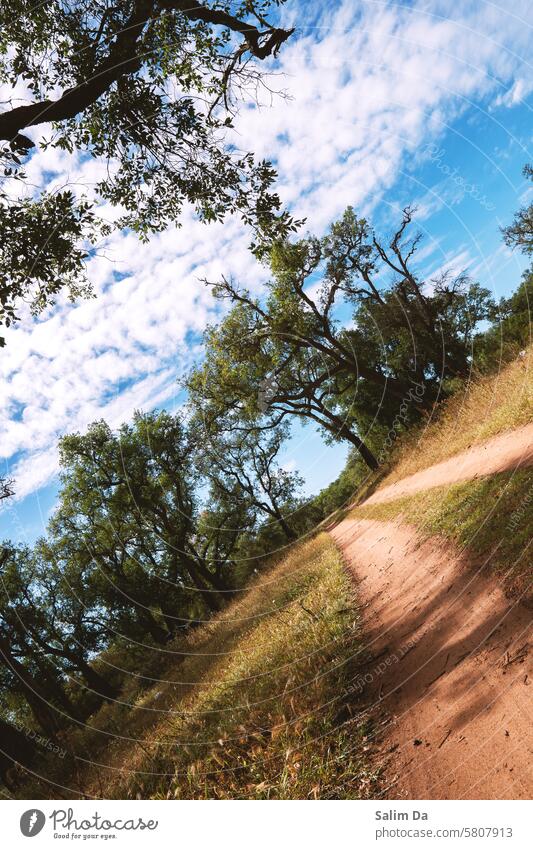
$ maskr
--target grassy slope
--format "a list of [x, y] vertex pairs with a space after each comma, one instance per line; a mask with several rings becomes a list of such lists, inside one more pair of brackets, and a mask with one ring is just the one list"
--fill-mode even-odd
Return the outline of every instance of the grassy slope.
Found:
[[[119, 703], [105, 705], [92, 719], [90, 727], [68, 732], [63, 746], [78, 756], [76, 763], [49, 755], [37, 771], [71, 791], [62, 793], [44, 782], [29, 781], [20, 792], [22, 798], [92, 795], [104, 798], [357, 798], [371, 795], [376, 781], [365, 755], [366, 720], [349, 689], [356, 674], [359, 647], [358, 616], [349, 577], [329, 536], [324, 534], [297, 546], [283, 561], [265, 571], [220, 616], [170, 645], [168, 655], [144, 650], [128, 668], [143, 670], [153, 680], [149, 687], [142, 677], [130, 676]], [[514, 592], [523, 594], [528, 584], [531, 559], [528, 546], [533, 516], [533, 489], [530, 471], [433, 490], [387, 504], [356, 508], [355, 515], [387, 519], [399, 516], [418, 525], [425, 533], [446, 536], [478, 556], [492, 553], [490, 561]], [[399, 441], [388, 467], [367, 481], [357, 497], [378, 485], [387, 485], [501, 432], [522, 425], [533, 418], [532, 348], [526, 357], [505, 368], [498, 376], [480, 380], [442, 406], [435, 420]]]
[[447, 487], [440, 487], [382, 504], [360, 506], [353, 511], [353, 516], [390, 521], [397, 518], [417, 526], [423, 535], [438, 535], [452, 541], [461, 549], [466, 549], [474, 562], [486, 561], [488, 566], [501, 580], [506, 590], [514, 596], [529, 602], [533, 601], [531, 586], [533, 554], [532, 536], [533, 518], [533, 472], [529, 470], [497, 475]]
[[[312, 541], [297, 546], [289, 556], [256, 579], [249, 589], [213, 621], [197, 629], [186, 641], [173, 643], [174, 654], [163, 677], [168, 681], [136, 695], [133, 688], [128, 697], [137, 700], [134, 709], [109, 704], [94, 717], [93, 730], [72, 734], [69, 741], [80, 755], [108, 765], [98, 767], [80, 762], [64, 785], [104, 798], [357, 798], [369, 795], [373, 780], [364, 756], [365, 719], [357, 716], [357, 707], [348, 689], [356, 671], [356, 658], [359, 652], [357, 611], [350, 580], [329, 537], [322, 533]], [[95, 728], [137, 739], [139, 743], [117, 739], [105, 749]], [[44, 796], [52, 792], [42, 784], [32, 791]], [[61, 765], [50, 760], [48, 776]]]
[[523, 358], [519, 358], [503, 368], [498, 374], [473, 380], [454, 396], [437, 408], [436, 413], [430, 422], [403, 437], [392, 458], [390, 474], [379, 483], [387, 485], [455, 455], [504, 431], [517, 428], [533, 420], [533, 346], [529, 346]]
[[[452, 541], [469, 552], [475, 560], [487, 559], [490, 567], [502, 580], [508, 591], [531, 602], [531, 581], [533, 509], [533, 471], [529, 469], [519, 472], [502, 474], [450, 486], [440, 487], [382, 504], [359, 506], [352, 512], [353, 516], [386, 520], [398, 518], [416, 525], [424, 535], [439, 535]], [[386, 486], [454, 455], [501, 432], [519, 427], [533, 420], [533, 347], [529, 347], [525, 356], [514, 361], [496, 375], [480, 379], [452, 398], [439, 409], [436, 419], [424, 428], [411, 432], [399, 442], [392, 460], [391, 471], [379, 481], [379, 486]], [[365, 495], [359, 493], [359, 504]]]

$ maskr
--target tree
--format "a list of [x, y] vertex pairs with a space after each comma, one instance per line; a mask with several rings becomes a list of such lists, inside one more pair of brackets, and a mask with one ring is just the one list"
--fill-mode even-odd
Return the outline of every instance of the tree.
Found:
[[242, 433], [231, 421], [224, 422], [223, 429], [218, 421], [218, 433], [207, 440], [204, 457], [205, 473], [211, 484], [212, 496], [246, 504], [271, 524], [279, 526], [288, 541], [294, 541], [298, 536], [286, 517], [297, 507], [296, 490], [304, 483], [300, 475], [284, 470], [277, 461], [282, 446], [288, 435], [287, 426], [280, 426], [273, 430], [264, 431], [258, 428]]
[[33, 645], [71, 681], [81, 677], [86, 685], [98, 696], [113, 698], [116, 694], [116, 687], [99, 673], [91, 663], [91, 659], [109, 644], [108, 630], [97, 605], [89, 606], [85, 591], [84, 581], [86, 576], [78, 572], [73, 563], [60, 561], [53, 546], [46, 539], [40, 539], [25, 560], [25, 582], [24, 593], [18, 608], [18, 617]]
[[217, 583], [223, 587], [224, 596], [228, 601], [237, 587], [240, 576], [239, 566], [241, 558], [243, 540], [254, 530], [255, 518], [253, 511], [241, 493], [235, 490], [226, 492], [221, 489], [216, 490], [211, 486], [207, 503], [199, 513], [196, 524], [196, 533], [190, 544], [194, 551], [196, 559], [202, 562], [207, 569], [214, 573]]
[[[502, 229], [505, 243], [509, 246], [513, 248], [517, 247], [527, 254], [533, 254], [533, 202], [526, 206], [524, 206], [516, 213], [512, 224]], [[523, 171], [524, 176], [531, 181], [533, 181], [533, 165], [525, 164]]]
[[[227, 213], [236, 212], [256, 231], [255, 249], [262, 237], [285, 231], [295, 225], [272, 190], [275, 173], [269, 162], [255, 162], [252, 153], [242, 152], [225, 141], [240, 100], [261, 84], [260, 61], [276, 54], [292, 32], [272, 25], [267, 18], [283, 0], [208, 0], [202, 3], [192, 0], [74, 0], [68, 4], [55, 0], [42, 4], [16, 0], [0, 11], [3, 36], [0, 63], [2, 82], [13, 90], [0, 117], [0, 158], [4, 166], [4, 178], [14, 184], [0, 192], [0, 319], [6, 326], [17, 319], [18, 304], [29, 299], [35, 312], [44, 308], [65, 287], [72, 298], [89, 291], [83, 268], [92, 241], [110, 230], [96, 218], [92, 199], [77, 198], [68, 189], [32, 197], [16, 196], [16, 184], [25, 180], [24, 159], [39, 155], [28, 129], [45, 125], [46, 139], [39, 143], [41, 149], [51, 145], [70, 153], [77, 149], [99, 159], [105, 167], [96, 187], [96, 197], [121, 208], [118, 226], [131, 228], [143, 238], [179, 221], [184, 202], [192, 204], [203, 221], [221, 220]], [[28, 103], [16, 105], [21, 87], [25, 87]]]
[[[78, 712], [66, 692], [61, 671], [47, 656], [32, 636], [29, 620], [35, 614], [42, 623], [43, 612], [35, 608], [30, 600], [32, 591], [31, 582], [30, 552], [27, 548], [4, 542], [2, 546], [1, 571], [0, 620], [0, 680], [9, 691], [19, 693], [28, 705], [35, 720], [42, 729], [54, 735], [65, 722], [65, 717], [77, 718]], [[31, 607], [30, 617], [26, 614]]]
[[[466, 379], [473, 365], [473, 342], [480, 322], [491, 317], [494, 307], [489, 291], [462, 274], [455, 276], [446, 272], [431, 280], [431, 294], [424, 297], [426, 311], [420, 311], [417, 295], [393, 285], [381, 292], [381, 299], [368, 299], [356, 305], [351, 326], [346, 332], [346, 337], [367, 368], [385, 367], [389, 376], [404, 384], [402, 403], [398, 403], [398, 393], [380, 391], [377, 385], [368, 381], [359, 381], [357, 398], [352, 412], [361, 426], [370, 427], [375, 420], [390, 428], [403, 402], [407, 404], [406, 423], [415, 421], [435, 403], [453, 392], [457, 381]], [[346, 408], [347, 420], [351, 420], [352, 411]]]
[[[63, 437], [60, 444], [61, 486], [59, 505], [50, 523], [48, 536], [61, 563], [75, 563], [77, 571], [85, 574], [85, 583], [91, 592], [90, 605], [103, 605], [113, 619], [117, 632], [139, 638], [148, 633], [156, 642], [163, 643], [187, 617], [189, 589], [179, 570], [183, 538], [192, 532], [193, 503], [189, 476], [186, 465], [189, 453], [181, 423], [162, 413], [159, 419], [136, 416], [132, 425], [124, 425], [116, 435], [105, 422], [96, 422], [85, 433]], [[201, 592], [207, 589], [194, 572], [193, 587], [195, 578]]]
[[[10, 327], [19, 317], [17, 310], [24, 301], [28, 303], [32, 314], [36, 315], [53, 302], [56, 295], [62, 290], [66, 290], [71, 301], [80, 296], [88, 296], [91, 290], [84, 273], [84, 263], [88, 254], [83, 242], [94, 234], [95, 218], [90, 205], [87, 201], [76, 202], [73, 192], [64, 191], [53, 194], [44, 193], [37, 201], [25, 198], [14, 200], [0, 188], [0, 325]], [[0, 347], [5, 346], [5, 338], [0, 336]]]
[[102, 605], [111, 613], [119, 631], [129, 634], [145, 632], [160, 643], [195, 618], [199, 599], [210, 610], [218, 610], [228, 586], [228, 577], [223, 567], [230, 562], [230, 551], [225, 551], [225, 558], [216, 562], [212, 559], [212, 537], [220, 531], [216, 524], [198, 531], [200, 504], [198, 499], [199, 473], [196, 460], [198, 447], [194, 432], [177, 416], [161, 412], [145, 415], [135, 414], [132, 424], [122, 426], [115, 435], [104, 421], [93, 424], [86, 433], [64, 437], [60, 442], [61, 486], [58, 508], [50, 523], [48, 537], [61, 564], [75, 563], [92, 595], [89, 605]]
[[[295, 416], [305, 420], [311, 419], [321, 426], [332, 439], [347, 439], [360, 451], [371, 467], [377, 467], [377, 463], [370, 450], [356, 432], [352, 431], [336, 410], [341, 395], [340, 382], [345, 382], [346, 373], [338, 363], [333, 369], [296, 333], [279, 330], [275, 337], [269, 330], [256, 332], [252, 318], [256, 306], [250, 302], [250, 310], [243, 305], [236, 306], [219, 326], [208, 331], [205, 338], [206, 357], [202, 365], [193, 369], [186, 383], [193, 405], [200, 409], [205, 421], [216, 421], [231, 411], [238, 423], [234, 427], [244, 433], [260, 429], [273, 430], [280, 426], [287, 418]], [[348, 374], [347, 388], [356, 383]]]
[[486, 331], [478, 335], [477, 340], [478, 357], [477, 361], [488, 368], [499, 367], [502, 359], [514, 358], [523, 349], [532, 344], [532, 324], [531, 319], [533, 303], [533, 269], [524, 272], [520, 286], [507, 298], [502, 298], [494, 310], [492, 326]]
[[[429, 286], [412, 271], [412, 262], [421, 237], [406, 235], [414, 212], [406, 207], [400, 225], [388, 242], [379, 241], [367, 222], [349, 209], [324, 238], [276, 242], [270, 251], [271, 277], [264, 299], [252, 295], [244, 287], [225, 278], [213, 287], [214, 296], [233, 307], [220, 324], [206, 331], [206, 361], [192, 372], [186, 384], [205, 421], [216, 421], [228, 411], [240, 419], [242, 428], [272, 428], [291, 415], [319, 423], [331, 439], [345, 439], [355, 446], [369, 467], [377, 468], [377, 460], [361, 433], [376, 420], [388, 424], [416, 385], [424, 389], [411, 411], [414, 417], [444, 392], [446, 378], [466, 376], [471, 362], [470, 347], [476, 324], [489, 313], [489, 293], [461, 275], [455, 278], [444, 275]], [[387, 287], [382, 284], [385, 274], [394, 275]], [[346, 322], [346, 311], [351, 311], [353, 322]]]

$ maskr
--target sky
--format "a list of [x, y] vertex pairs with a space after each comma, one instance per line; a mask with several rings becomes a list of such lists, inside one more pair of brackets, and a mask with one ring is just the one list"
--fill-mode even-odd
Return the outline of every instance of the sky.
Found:
[[[305, 230], [321, 235], [349, 204], [371, 219], [379, 233], [389, 233], [406, 203], [417, 205], [417, 227], [425, 234], [418, 261], [428, 277], [445, 268], [467, 272], [500, 297], [517, 287], [526, 261], [502, 244], [500, 229], [531, 196], [521, 169], [531, 159], [533, 71], [527, 60], [533, 16], [531, 3], [517, 2], [506, 7], [490, 2], [376, 2], [313, 0], [301, 4], [288, 0], [282, 12], [284, 24], [297, 27], [271, 67], [271, 87], [287, 94], [243, 107], [236, 123], [238, 145], [276, 163], [279, 195], [296, 217], [306, 217]], [[231, 275], [251, 288], [260, 288], [266, 275], [248, 251], [250, 236], [238, 219], [204, 226], [186, 209], [179, 229], [169, 229], [142, 245], [132, 233], [114, 233], [90, 260], [88, 270], [97, 298], [71, 304], [64, 300], [36, 319], [26, 314], [20, 324], [6, 333], [7, 346], [0, 355], [3, 420], [0, 425], [1, 474], [15, 478], [16, 496], [3, 504], [0, 516], [0, 536], [27, 543], [43, 532], [57, 497], [58, 439], [65, 433], [84, 430], [91, 421], [104, 417], [114, 428], [130, 418], [135, 409], [177, 408], [184, 402], [177, 381], [202, 356], [201, 335], [207, 323], [217, 320], [217, 307], [202, 280]], [[313, 427], [297, 427], [282, 462], [304, 475], [306, 493], [315, 493], [338, 475], [347, 457], [346, 445], [327, 446]], [[82, 190], [95, 184], [104, 166], [100, 162], [50, 149], [32, 156], [26, 168], [30, 184], [49, 188], [67, 183]], [[102, 216], [114, 214], [104, 206]]]

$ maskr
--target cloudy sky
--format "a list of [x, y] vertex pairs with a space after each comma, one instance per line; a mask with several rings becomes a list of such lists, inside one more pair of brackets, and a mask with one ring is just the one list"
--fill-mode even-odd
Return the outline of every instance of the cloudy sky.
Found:
[[[290, 96], [243, 109], [237, 124], [240, 146], [277, 163], [280, 195], [298, 217], [307, 217], [307, 229], [320, 233], [350, 203], [385, 231], [397, 220], [398, 210], [408, 202], [418, 203], [418, 223], [425, 235], [422, 259], [428, 273], [445, 266], [468, 271], [501, 296], [517, 286], [524, 262], [502, 246], [499, 230], [529, 194], [520, 170], [531, 157], [531, 102], [533, 71], [526, 57], [532, 22], [531, 3], [517, 2], [507, 8], [492, 2], [377, 2], [314, 0], [301, 4], [288, 0], [283, 14], [298, 30], [281, 51], [272, 84]], [[4, 506], [0, 521], [1, 534], [22, 541], [41, 533], [56, 496], [57, 439], [63, 433], [82, 429], [101, 416], [115, 426], [128, 419], [133, 410], [181, 404], [176, 378], [201, 356], [200, 334], [207, 322], [215, 320], [214, 303], [199, 279], [231, 274], [250, 285], [260, 285], [262, 273], [246, 250], [251, 237], [236, 219], [207, 227], [186, 212], [181, 228], [163, 233], [142, 246], [132, 234], [114, 234], [91, 261], [88, 270], [98, 298], [75, 304], [61, 303], [37, 320], [28, 318], [6, 334], [7, 346], [0, 356], [4, 400], [1, 445], [3, 473], [16, 478], [16, 497]], [[308, 492], [315, 491], [337, 475], [344, 461], [346, 449], [326, 447], [315, 430], [297, 430], [284, 459], [306, 476]], [[100, 165], [50, 150], [30, 159], [27, 178], [34, 184], [91, 186], [98, 178]]]

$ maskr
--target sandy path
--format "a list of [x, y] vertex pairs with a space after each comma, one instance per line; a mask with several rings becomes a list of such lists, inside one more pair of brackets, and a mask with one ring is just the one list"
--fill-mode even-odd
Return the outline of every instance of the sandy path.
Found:
[[364, 688], [361, 698], [379, 724], [385, 722], [376, 739], [375, 762], [384, 766], [383, 798], [437, 799], [486, 798], [531, 798], [533, 774], [533, 672], [528, 644], [533, 616], [524, 606], [506, 598], [495, 581], [484, 576], [482, 563], [476, 570], [436, 539], [421, 543], [414, 527], [374, 521], [346, 519], [331, 531], [355, 576], [366, 625], [366, 645], [372, 657], [359, 671]]
[[376, 491], [365, 503], [372, 504], [388, 501], [423, 490], [515, 469], [515, 468], [533, 466], [533, 422], [516, 430], [503, 433], [482, 444], [473, 446], [468, 450], [449, 459], [405, 478], [395, 483]]

